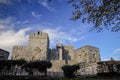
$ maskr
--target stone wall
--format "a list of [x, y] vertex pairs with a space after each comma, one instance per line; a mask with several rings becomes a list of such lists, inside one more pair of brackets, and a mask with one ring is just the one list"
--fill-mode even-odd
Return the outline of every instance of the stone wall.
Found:
[[48, 34], [47, 33], [43, 33], [39, 31], [35, 34], [31, 33], [29, 37], [29, 45], [28, 46], [31, 51], [33, 55], [38, 55], [34, 57], [37, 57], [41, 59], [45, 59], [46, 60], [47, 59], [47, 55], [49, 47], [49, 43]]
[[99, 49], [95, 47], [89, 46], [87, 46], [89, 45], [82, 47], [76, 50], [75, 51], [74, 55], [75, 53], [75, 61], [79, 63], [81, 62], [85, 62], [89, 63], [94, 62], [99, 62], [100, 60], [100, 56]]
[[31, 60], [31, 52], [28, 47], [18, 46], [14, 46], [13, 49], [12, 54], [12, 58], [10, 59], [17, 60], [15, 59], [20, 59]]
[[21, 46], [14, 46], [13, 48], [12, 55], [12, 59], [18, 59], [33, 60], [47, 60], [47, 55], [49, 47], [49, 41], [48, 34], [46, 33], [41, 33], [39, 30], [36, 34], [32, 33], [30, 34], [29, 39], [29, 45], [25, 47]]
[[59, 55], [57, 49], [52, 49], [48, 56], [49, 60], [59, 60]]
[[56, 47], [56, 49], [52, 49], [49, 55], [50, 60], [74, 60], [74, 49], [72, 45], [67, 45], [57, 44]]
[[88, 46], [84, 46], [78, 49], [74, 50], [74, 47], [72, 45], [68, 45], [58, 44], [56, 45], [56, 49], [49, 49], [49, 37], [47, 33], [43, 33], [39, 31], [36, 34], [32, 33], [29, 35], [29, 42], [28, 46], [25, 47], [21, 46], [14, 46], [13, 49], [12, 54], [12, 58], [13, 60], [16, 59], [34, 60], [51, 60], [52, 66], [52, 68], [48, 70], [50, 74], [57, 75], [58, 75], [59, 72], [60, 75], [64, 75], [61, 73], [63, 73], [61, 69], [62, 66], [68, 64], [68, 65], [72, 65], [81, 63], [85, 63], [81, 69], [80, 69], [78, 74], [84, 74], [82, 75], [89, 74], [96, 74], [96, 65], [92, 63], [96, 63], [100, 61], [100, 56], [99, 49], [95, 47], [87, 45]]
[[95, 76], [97, 73], [97, 63], [92, 63], [86, 64], [88, 63], [85, 63], [81, 64], [80, 68], [77, 72], [77, 75], [84, 76]]
[[66, 60], [51, 60], [52, 66], [52, 68], [48, 69], [48, 75], [55, 76], [64, 76], [63, 73], [63, 72], [61, 68], [63, 67], [61, 66], [68, 65], [72, 65], [77, 64], [73, 61], [75, 60], [67, 60], [67, 64], [66, 61]]
[[7, 60], [9, 55], [9, 52], [2, 49], [0, 49], [0, 60]]
[[64, 60], [74, 60], [74, 49], [73, 45], [63, 45], [63, 56]]
[[55, 76], [63, 76], [63, 72], [61, 68], [64, 64], [65, 66], [65, 60], [51, 60], [52, 66], [52, 68], [48, 69], [48, 75]]

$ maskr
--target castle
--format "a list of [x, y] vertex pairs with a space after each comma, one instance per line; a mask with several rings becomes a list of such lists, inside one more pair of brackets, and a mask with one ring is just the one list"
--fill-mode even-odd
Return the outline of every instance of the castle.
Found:
[[12, 54], [12, 58], [10, 58], [14, 60], [19, 59], [24, 59], [29, 61], [30, 60], [50, 60], [52, 64], [52, 68], [51, 68], [48, 70], [49, 74], [56, 75], [62, 75], [63, 71], [62, 73], [61, 67], [66, 64], [72, 65], [75, 64], [83, 64], [83, 65], [78, 72], [78, 75], [95, 75], [97, 72], [96, 68], [97, 66], [97, 62], [100, 62], [100, 56], [99, 49], [95, 47], [87, 45], [75, 50], [74, 51], [74, 46], [72, 45], [66, 45], [60, 44], [56, 44], [56, 49], [49, 49], [49, 37], [47, 33], [44, 33], [40, 31], [39, 30], [36, 34], [32, 33], [30, 33], [29, 37], [29, 41], [28, 46], [14, 46], [13, 49]]

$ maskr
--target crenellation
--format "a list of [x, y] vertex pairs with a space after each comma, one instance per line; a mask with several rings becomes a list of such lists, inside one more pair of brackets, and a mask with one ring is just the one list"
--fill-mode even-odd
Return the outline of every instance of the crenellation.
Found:
[[[84, 63], [83, 67], [79, 71], [85, 70], [85, 69], [87, 70], [83, 72], [85, 73], [80, 72], [77, 74], [81, 73], [79, 74], [92, 74], [96, 73], [96, 68], [96, 64], [94, 63], [96, 63], [100, 61], [101, 59], [100, 60], [100, 55], [99, 48], [98, 48], [91, 46], [87, 45], [77, 49], [76, 48], [75, 50], [73, 45], [65, 45], [58, 43], [60, 44], [56, 44], [56, 48], [54, 49], [50, 49], [49, 46], [49, 38], [48, 33], [44, 33], [40, 31], [35, 32], [37, 33], [30, 33], [29, 38], [29, 42], [28, 46], [14, 46], [12, 52], [12, 59], [14, 60], [18, 59], [33, 60], [33, 61], [36, 60], [50, 60], [52, 64], [52, 68], [49, 69], [49, 71], [54, 72], [58, 72], [63, 73], [61, 69], [61, 67], [67, 64], [70, 65], [76, 64], [80, 64]], [[93, 65], [92, 64], [95, 64], [95, 67], [94, 65]]]
[[64, 45], [63, 44], [64, 48], [74, 49], [73, 45]]
[[40, 31], [39, 30], [36, 34], [32, 33], [31, 32], [29, 38], [34, 38], [43, 39], [47, 39], [48, 37], [48, 33], [43, 33]]
[[43, 33], [43, 36], [47, 38], [48, 38], [48, 33]]
[[26, 49], [26, 46], [13, 46], [13, 49], [19, 49], [24, 50], [25, 47]]
[[29, 39], [30, 38], [31, 38], [35, 36], [35, 34], [34, 33], [30, 33]]

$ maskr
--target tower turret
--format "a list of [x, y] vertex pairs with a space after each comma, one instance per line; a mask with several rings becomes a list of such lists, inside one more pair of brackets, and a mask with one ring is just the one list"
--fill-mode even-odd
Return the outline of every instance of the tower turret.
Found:
[[62, 44], [58, 44], [56, 45], [58, 52], [59, 56], [59, 60], [63, 60], [63, 56], [62, 58], [63, 54], [62, 56], [63, 52], [63, 48]]
[[47, 59], [47, 55], [49, 47], [49, 41], [48, 34], [46, 33], [42, 33], [41, 31], [37, 31], [36, 34], [32, 33], [30, 34], [29, 39], [29, 48], [30, 48], [33, 55], [37, 55], [35, 56], [34, 56], [33, 60], [36, 59], [37, 56], [37, 59], [45, 59], [46, 60]]

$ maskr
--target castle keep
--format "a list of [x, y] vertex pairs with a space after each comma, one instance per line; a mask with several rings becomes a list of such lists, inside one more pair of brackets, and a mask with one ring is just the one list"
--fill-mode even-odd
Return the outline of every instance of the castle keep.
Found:
[[32, 33], [29, 36], [29, 42], [28, 46], [14, 46], [13, 49], [12, 54], [12, 58], [10, 58], [14, 60], [19, 59], [24, 59], [29, 61], [30, 60], [50, 60], [52, 64], [52, 69], [51, 67], [48, 71], [51, 76], [51, 74], [54, 75], [62, 75], [63, 71], [62, 73], [61, 67], [66, 64], [72, 65], [75, 64], [83, 64], [83, 65], [78, 72], [78, 75], [94, 75], [98, 72], [96, 71], [97, 63], [95, 63], [100, 61], [100, 56], [99, 49], [95, 47], [87, 45], [75, 50], [73, 45], [66, 45], [60, 44], [56, 44], [56, 49], [49, 49], [49, 37], [47, 33], [43, 33], [40, 31], [39, 30], [36, 34]]
[[33, 60], [47, 60], [47, 55], [49, 48], [49, 38], [47, 33], [43, 33], [39, 31], [35, 34], [33, 33], [32, 32], [29, 36], [29, 42], [28, 46], [23, 46], [25, 47], [21, 46], [14, 46], [13, 48], [12, 55], [12, 59], [18, 59]]

